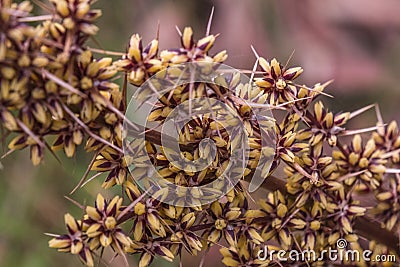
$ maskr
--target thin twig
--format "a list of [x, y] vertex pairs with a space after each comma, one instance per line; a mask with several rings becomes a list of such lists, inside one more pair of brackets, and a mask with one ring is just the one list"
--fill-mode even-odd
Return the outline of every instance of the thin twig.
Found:
[[65, 198], [81, 209], [84, 210], [85, 210], [85, 206], [80, 204], [80, 203], [67, 196], [64, 196], [64, 198]]
[[122, 149], [118, 147], [106, 140], [100, 137], [92, 132], [91, 131], [87, 125], [77, 118], [73, 112], [62, 102], [60, 101], [61, 104], [64, 110], [65, 111], [69, 114], [71, 118], [75, 121], [84, 129], [87, 134], [96, 140], [102, 143], [111, 147], [122, 154], [124, 153]]
[[376, 104], [372, 104], [370, 105], [369, 105], [365, 107], [364, 107], [352, 112], [351, 113], [349, 118], [351, 119], [359, 115], [376, 106]]
[[98, 49], [87, 46], [86, 48], [92, 52], [100, 54], [108, 55], [113, 56], [119, 56], [121, 57], [125, 55], [125, 53], [112, 51], [100, 49]]
[[48, 20], [52, 20], [54, 16], [55, 15], [42, 15], [38, 16], [27, 17], [19, 18], [18, 21], [20, 22], [35, 22]]
[[57, 84], [78, 95], [84, 98], [87, 98], [87, 95], [86, 95], [75, 88], [66, 82], [44, 69], [41, 70], [41, 71], [43, 75], [55, 82]]
[[85, 181], [95, 161], [97, 156], [100, 154], [103, 149], [101, 149], [95, 153], [85, 172], [84, 174], [78, 183], [69, 194], [72, 195], [77, 189], [81, 187], [81, 186]]
[[45, 148], [45, 144], [29, 129], [26, 125], [17, 118], [16, 117], [16, 121], [19, 127], [27, 134], [39, 145], [43, 148]]
[[211, 10], [211, 14], [210, 14], [207, 26], [206, 35], [207, 36], [211, 35], [210, 34], [211, 26], [213, 18], [214, 12], [214, 5]]
[[353, 130], [346, 130], [338, 134], [339, 136], [343, 136], [354, 135], [368, 132], [375, 131], [380, 128], [386, 126], [386, 124], [382, 124], [384, 125], [380, 125], [372, 127], [365, 128], [361, 129]]

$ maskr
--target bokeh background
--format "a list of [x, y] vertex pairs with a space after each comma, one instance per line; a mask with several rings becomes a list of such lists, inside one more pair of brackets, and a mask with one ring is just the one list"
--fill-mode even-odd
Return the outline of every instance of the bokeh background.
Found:
[[[206, 1], [182, 0], [98, 0], [96, 6], [104, 11], [98, 24], [101, 29], [95, 40], [91, 41], [90, 46], [115, 51], [125, 51], [130, 35], [134, 33], [142, 34], [145, 44], [156, 36], [158, 24], [160, 25], [160, 49], [180, 46], [179, 39], [175, 26], [181, 29], [186, 26], [192, 26], [198, 39], [205, 34], [209, 15], [213, 5], [215, 9], [211, 32], [220, 33], [212, 52], [227, 49], [229, 57], [226, 63], [237, 68], [251, 69], [256, 58], [249, 46], [253, 45], [259, 54], [268, 59], [275, 57], [283, 63], [289, 60], [289, 65], [302, 66], [305, 70], [299, 80], [308, 85], [335, 79], [326, 92], [334, 95], [335, 99], [325, 99], [333, 111], [351, 111], [373, 103], [379, 103], [385, 121], [396, 120], [400, 123], [400, 71], [400, 2], [396, 0], [366, 1], [362, 0], [305, 0], [301, 1], [289, 0], [274, 1], [270, 0], [210, 0]], [[63, 197], [69, 193], [83, 174], [90, 159], [82, 150], [74, 159], [67, 159], [60, 153], [61, 165], [48, 153], [44, 164], [37, 168], [31, 166], [28, 151], [21, 151], [0, 160], [0, 267], [13, 267], [80, 266], [79, 259], [61, 254], [47, 247], [48, 237], [43, 234], [49, 232], [54, 233], [63, 232], [63, 216], [67, 211], [79, 217], [81, 213], [77, 207]], [[101, 176], [71, 196], [81, 203], [92, 203], [102, 181]], [[352, 121], [348, 127], [354, 129], [376, 125], [376, 117], [373, 110]], [[211, 251], [203, 266], [219, 266], [220, 257], [216, 251]], [[200, 259], [185, 260], [183, 266], [196, 266]], [[175, 266], [157, 260], [153, 266]], [[120, 259], [116, 259], [108, 266], [122, 266]], [[133, 258], [131, 266], [136, 266], [137, 258]], [[7, 148], [0, 148], [3, 155]], [[113, 255], [106, 255], [108, 261]]]

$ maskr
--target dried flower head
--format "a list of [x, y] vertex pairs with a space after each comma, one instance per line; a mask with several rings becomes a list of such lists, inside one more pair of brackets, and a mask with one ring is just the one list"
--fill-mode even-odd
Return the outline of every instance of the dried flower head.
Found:
[[[223, 246], [220, 250], [222, 263], [227, 266], [283, 266], [276, 258], [263, 260], [258, 257], [263, 246], [273, 249], [315, 250], [319, 256], [341, 238], [346, 239], [351, 247], [358, 250], [369, 248], [375, 256], [381, 253], [399, 253], [398, 239], [399, 221], [399, 181], [400, 135], [396, 121], [386, 126], [379, 117], [377, 127], [351, 131], [345, 129], [346, 122], [370, 107], [354, 112], [335, 113], [325, 108], [322, 97], [329, 82], [312, 86], [298, 85], [295, 81], [303, 71], [302, 67], [287, 68], [274, 59], [267, 61], [255, 52], [257, 60], [248, 82], [242, 82], [240, 72], [220, 70], [220, 64], [227, 59], [226, 50], [214, 54], [211, 49], [219, 36], [208, 33], [198, 40], [194, 40], [192, 28], [186, 26], [180, 34], [181, 47], [159, 51], [158, 37], [144, 47], [140, 35], [132, 34], [125, 53], [106, 52], [107, 57], [97, 56], [98, 50], [87, 47], [86, 41], [99, 30], [95, 23], [102, 11], [91, 8], [95, 1], [51, 0], [49, 8], [54, 13], [37, 17], [31, 16], [32, 6], [28, 0], [16, 4], [10, 0], [0, 0], [0, 113], [1, 139], [8, 141], [8, 153], [29, 147], [32, 163], [37, 165], [44, 161], [46, 149], [54, 155], [57, 150], [63, 150], [67, 157], [73, 157], [80, 145], [93, 156], [87, 170], [73, 192], [101, 174], [105, 174], [104, 189], [121, 186], [120, 194], [109, 200], [98, 194], [93, 206], [81, 206], [83, 219], [77, 220], [69, 214], [65, 215], [66, 234], [53, 236], [48, 246], [78, 256], [85, 265], [94, 267], [95, 257], [102, 256], [103, 249], [111, 249], [126, 260], [126, 254], [140, 254], [139, 267], [149, 266], [156, 256], [171, 262], [185, 251], [194, 256], [216, 245]], [[148, 105], [149, 99], [157, 98], [145, 121], [148, 125], [137, 124], [129, 118], [126, 101], [128, 87], [114, 80], [124, 76], [126, 82], [139, 87], [135, 96], [140, 105]], [[177, 146], [171, 146], [171, 136], [163, 136], [159, 130], [178, 109], [181, 115], [177, 132]], [[217, 70], [217, 75], [206, 81], [190, 79], [184, 84], [174, 83], [179, 78], [188, 78], [182, 63], [187, 63], [203, 78]], [[261, 192], [257, 203], [253, 202], [245, 183], [254, 178], [269, 192]], [[324, 266], [325, 262], [320, 260], [305, 263], [309, 266]], [[165, 189], [165, 185], [180, 189], [172, 193]], [[178, 106], [188, 104], [187, 113], [179, 110]], [[368, 141], [361, 133], [373, 131]], [[301, 266], [300, 262], [290, 261], [287, 266]], [[375, 196], [373, 204], [365, 202], [368, 197]], [[125, 137], [130, 134], [136, 137], [132, 141]], [[345, 138], [354, 134], [349, 144]], [[336, 265], [350, 263], [335, 261]], [[89, 178], [90, 171], [98, 172]], [[211, 183], [214, 187], [202, 189]], [[273, 177], [275, 170], [280, 177]]]

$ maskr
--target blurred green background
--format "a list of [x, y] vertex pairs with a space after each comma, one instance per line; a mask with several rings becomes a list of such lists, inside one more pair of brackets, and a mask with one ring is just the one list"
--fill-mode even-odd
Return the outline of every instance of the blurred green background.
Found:
[[[253, 45], [259, 54], [268, 59], [276, 57], [284, 64], [294, 52], [289, 65], [301, 65], [305, 70], [299, 81], [308, 85], [333, 79], [334, 83], [326, 91], [336, 97], [326, 101], [334, 111], [355, 110], [370, 103], [379, 103], [385, 120], [399, 120], [400, 91], [398, 87], [400, 80], [399, 70], [400, 64], [400, 2], [393, 0], [372, 1], [356, 0], [305, 0], [301, 1], [231, 0], [198, 1], [178, 0], [161, 1], [157, 0], [99, 0], [95, 6], [103, 10], [103, 15], [99, 21], [100, 31], [95, 41], [91, 41], [90, 46], [115, 51], [125, 51], [130, 34], [141, 33], [145, 44], [156, 36], [158, 22], [160, 26], [160, 49], [179, 46], [179, 38], [175, 27], [193, 26], [196, 38], [201, 38], [205, 32], [211, 8], [216, 7], [211, 32], [220, 33], [212, 52], [227, 49], [229, 57], [226, 63], [234, 67], [246, 69], [252, 68], [255, 57], [249, 46]], [[82, 214], [76, 207], [63, 197], [69, 193], [83, 174], [90, 159], [82, 150], [74, 159], [66, 159], [62, 153], [58, 154], [62, 161], [62, 166], [48, 153], [44, 164], [37, 168], [31, 166], [28, 150], [11, 154], [0, 162], [0, 267], [81, 266], [78, 259], [48, 248], [46, 232], [55, 233], [64, 232], [63, 216], [67, 211], [78, 217]], [[103, 179], [98, 178], [72, 196], [81, 203], [92, 203]], [[352, 129], [374, 126], [376, 121], [375, 113], [371, 111], [350, 123]], [[219, 266], [220, 255], [214, 249], [205, 262], [205, 266]], [[184, 266], [196, 266], [197, 259], [184, 262]], [[120, 259], [115, 259], [109, 266], [122, 266]], [[157, 261], [153, 266], [172, 266], [162, 261]], [[137, 258], [130, 260], [135, 267]], [[106, 258], [112, 258], [110, 253]]]

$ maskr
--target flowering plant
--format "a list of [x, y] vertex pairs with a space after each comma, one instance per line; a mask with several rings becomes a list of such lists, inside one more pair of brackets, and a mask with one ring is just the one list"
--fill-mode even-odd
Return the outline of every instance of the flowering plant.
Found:
[[[353, 250], [370, 249], [375, 254], [399, 253], [398, 237], [400, 212], [400, 134], [396, 121], [385, 124], [376, 105], [349, 112], [335, 113], [324, 107], [323, 98], [331, 96], [324, 92], [330, 82], [309, 86], [298, 84], [296, 80], [303, 72], [302, 68], [283, 65], [275, 59], [267, 60], [255, 52], [256, 60], [253, 71], [242, 71], [220, 68], [228, 56], [226, 51], [215, 53], [209, 52], [218, 37], [208, 31], [205, 37], [195, 41], [191, 27], [178, 32], [182, 47], [159, 51], [157, 38], [145, 45], [138, 34], [131, 35], [126, 53], [104, 51], [88, 47], [86, 41], [98, 31], [95, 21], [101, 14], [100, 10], [92, 9], [92, 0], [51, 0], [51, 6], [45, 7], [49, 15], [31, 16], [32, 6], [28, 0], [17, 4], [10, 0], [0, 0], [0, 122], [3, 140], [8, 140], [9, 152], [29, 148], [32, 162], [36, 166], [43, 161], [46, 149], [57, 158], [55, 151], [63, 150], [67, 157], [73, 157], [79, 145], [93, 156], [85, 174], [71, 193], [87, 183], [90, 172], [107, 175], [102, 186], [106, 189], [118, 186], [122, 188], [121, 194], [107, 200], [99, 193], [93, 205], [79, 205], [83, 213], [78, 219], [68, 213], [64, 217], [67, 234], [54, 235], [48, 246], [78, 256], [86, 266], [95, 266], [95, 256], [100, 258], [104, 249], [110, 248], [128, 264], [127, 255], [140, 254], [139, 266], [148, 266], [156, 256], [171, 262], [185, 251], [194, 256], [219, 244], [222, 263], [227, 266], [283, 266], [276, 258], [260, 259], [257, 255], [264, 245], [272, 248], [323, 251], [345, 238]], [[377, 112], [377, 123], [373, 127], [355, 130], [345, 128], [348, 121], [373, 107]], [[187, 102], [186, 109], [177, 111], [185, 122], [180, 124], [175, 136], [167, 135], [162, 130], [176, 110]], [[249, 192], [261, 186], [269, 191], [254, 203]], [[136, 86], [133, 112], [127, 102], [128, 84]], [[154, 99], [142, 124], [137, 122], [141, 106], [147, 103]], [[322, 267], [323, 261], [297, 263]], [[366, 261], [357, 265], [369, 266]], [[116, 79], [124, 81], [121, 87]], [[244, 83], [245, 73], [250, 75]], [[350, 262], [334, 264], [355, 264]]]

